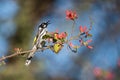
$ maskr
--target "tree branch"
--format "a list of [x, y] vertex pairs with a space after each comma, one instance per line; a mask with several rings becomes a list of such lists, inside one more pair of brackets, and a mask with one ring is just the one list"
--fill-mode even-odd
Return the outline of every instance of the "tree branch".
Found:
[[29, 50], [27, 51], [17, 52], [7, 56], [4, 56], [0, 58], [0, 62], [6, 59], [19, 55], [29, 53], [33, 51], [34, 50]]
[[[26, 50], [28, 51], [16, 52], [10, 55], [1, 57], [0, 59], [0, 63], [1, 62], [6, 59], [19, 55], [26, 54], [31, 52], [35, 50]], [[39, 48], [37, 51], [39, 51], [47, 49], [51, 48], [49, 47], [51, 46], [47, 46], [43, 48]]]
[[[7, 56], [4, 56], [0, 58], [0, 62], [1, 62], [6, 59], [19, 55], [25, 54], [35, 51], [33, 50], [29, 50], [25, 51], [19, 51]], [[80, 32], [77, 36], [73, 36], [68, 40], [67, 40], [63, 43], [69, 44], [70, 41], [79, 39], [81, 35], [81, 33]], [[51, 46], [51, 45], [47, 46], [42, 48], [40, 48], [36, 51], [39, 51], [47, 49], [51, 49], [52, 51]], [[92, 21], [89, 29], [88, 32], [92, 29]], [[83, 37], [82, 36], [82, 38], [83, 38]]]

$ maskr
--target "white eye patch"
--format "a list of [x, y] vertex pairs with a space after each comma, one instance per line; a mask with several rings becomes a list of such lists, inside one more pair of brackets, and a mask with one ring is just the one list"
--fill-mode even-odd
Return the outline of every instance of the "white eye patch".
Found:
[[46, 27], [46, 25], [43, 26]]

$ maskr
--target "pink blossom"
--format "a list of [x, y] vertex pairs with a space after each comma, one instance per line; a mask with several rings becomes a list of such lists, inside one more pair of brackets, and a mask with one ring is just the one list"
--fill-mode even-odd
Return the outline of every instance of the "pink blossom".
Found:
[[62, 32], [62, 33], [56, 35], [57, 38], [60, 39], [66, 38], [67, 36], [66, 32]]
[[92, 39], [85, 41], [84, 42], [81, 38], [79, 41], [81, 46], [83, 45], [90, 49], [93, 49], [93, 47], [89, 45], [88, 45], [91, 41], [92, 43]]
[[74, 46], [71, 42], [69, 43], [70, 47], [74, 47]]
[[77, 18], [77, 15], [75, 11], [67, 10], [66, 11], [66, 19], [73, 20]]
[[98, 77], [102, 76], [102, 70], [100, 68], [96, 67], [97, 68], [94, 68], [93, 72], [96, 77]]
[[87, 27], [85, 25], [84, 27], [80, 26], [79, 29], [81, 33], [87, 32]]
[[114, 74], [111, 72], [107, 72], [106, 76], [105, 77], [106, 80], [114, 80]]

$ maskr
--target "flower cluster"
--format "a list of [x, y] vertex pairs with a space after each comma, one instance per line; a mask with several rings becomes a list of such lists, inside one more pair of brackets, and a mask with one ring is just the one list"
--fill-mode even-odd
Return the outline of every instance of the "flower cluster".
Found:
[[79, 28], [81, 35], [84, 35], [85, 33], [85, 37], [91, 36], [92, 35], [88, 33], [90, 32], [88, 31], [86, 26], [82, 27], [81, 25]]
[[17, 53], [21, 52], [22, 48], [14, 48], [14, 51]]
[[84, 42], [81, 38], [79, 41], [81, 44], [81, 46], [85, 46], [90, 49], [93, 49], [93, 47], [89, 45], [88, 45], [91, 41], [92, 43], [92, 39], [85, 41]]
[[70, 20], [74, 20], [77, 19], [77, 15], [75, 11], [67, 10], [66, 11], [66, 19]]
[[[69, 44], [69, 48], [72, 50], [70, 51], [77, 52], [77, 48], [80, 48], [81, 46], [85, 46], [90, 49], [93, 49], [93, 47], [88, 44], [92, 42], [92, 39], [89, 38], [93, 36], [89, 33], [89, 32], [91, 28], [91, 26], [88, 30], [86, 26], [82, 27], [84, 26], [80, 26], [79, 28], [80, 34], [78, 36], [80, 44], [79, 46], [76, 46], [70, 42]], [[78, 16], [77, 15], [75, 11], [67, 10], [66, 13], [66, 18], [69, 20], [74, 20], [75, 22], [75, 18], [76, 20]], [[73, 25], [73, 27], [74, 27], [74, 26]]]
[[92, 43], [92, 39], [90, 39], [86, 41], [82, 40], [85, 38], [92, 37], [92, 35], [88, 33], [90, 32], [88, 31], [86, 26], [82, 27], [82, 26], [79, 27], [80, 33], [81, 37], [82, 36], [80, 40], [78, 41], [81, 43], [81, 47], [82, 45], [85, 46], [90, 49], [93, 49], [93, 47], [88, 45], [91, 41]]
[[48, 45], [52, 46], [49, 48], [56, 53], [57, 53], [62, 49], [63, 45], [66, 41], [67, 33], [65, 32], [58, 33], [58, 31], [56, 32], [52, 32], [45, 35], [44, 38], [45, 39], [48, 41]]
[[63, 32], [59, 34], [56, 34], [56, 38], [59, 39], [63, 39], [67, 37], [67, 33], [65, 32]]
[[101, 69], [102, 68], [97, 67], [93, 69], [93, 73], [96, 78], [102, 80], [100, 79], [105, 80], [114, 80], [114, 76], [113, 72]]
[[[57, 29], [55, 32], [50, 32], [46, 34], [43, 38], [47, 40], [46, 41], [49, 43], [46, 45], [50, 45], [50, 49], [56, 53], [57, 53], [61, 50], [65, 43], [66, 44], [67, 43], [69, 47], [69, 49], [73, 52], [77, 52], [77, 49], [81, 47], [81, 46], [85, 46], [90, 49], [93, 49], [93, 47], [89, 45], [90, 41], [91, 43], [92, 41], [93, 40], [88, 38], [93, 36], [90, 34], [89, 33], [90, 29], [86, 29], [88, 28], [85, 26], [84, 27], [80, 26], [79, 29], [79, 34], [76, 36], [71, 36], [71, 39], [73, 37], [77, 37], [79, 42], [80, 42], [80, 45], [77, 46], [75, 45], [71, 42], [73, 40], [69, 39], [66, 39], [67, 35], [68, 36], [67, 32], [63, 32], [59, 33]], [[75, 11], [70, 10], [66, 10], [66, 18], [67, 20], [71, 20], [75, 22], [78, 17]], [[75, 26], [73, 24], [72, 29], [74, 29]], [[71, 31], [74, 32], [73, 30]], [[74, 41], [74, 38], [73, 39]]]
[[[85, 46], [90, 49], [93, 49], [93, 47], [88, 44], [92, 42], [92, 39], [89, 38], [93, 36], [88, 32], [91, 30], [86, 28], [88, 27], [84, 26], [85, 27], [80, 26], [79, 29], [79, 34], [76, 36], [71, 36], [72, 40], [70, 39], [66, 39], [67, 35], [68, 36], [67, 32], [63, 32], [59, 33], [57, 29], [55, 32], [50, 32], [46, 34], [43, 38], [46, 39], [47, 45], [49, 45], [51, 50], [55, 52], [56, 53], [57, 53], [61, 50], [65, 43], [66, 44], [67, 43], [69, 47], [69, 49], [73, 52], [77, 52], [77, 49], [81, 47], [81, 46]], [[70, 10], [66, 10], [66, 18], [67, 20], [71, 20], [75, 22], [78, 17], [75, 11]], [[78, 37], [77, 38], [80, 43], [78, 46], [75, 45], [70, 41], [74, 40], [74, 37]], [[74, 28], [75, 26], [73, 25], [72, 29], [75, 29]], [[73, 30], [72, 31], [75, 32]]]
[[[50, 46], [49, 50], [50, 48], [53, 52], [58, 53], [59, 53], [59, 51], [63, 48], [64, 44], [67, 44], [69, 48], [71, 51], [76, 53], [78, 48], [83, 47], [81, 46], [85, 46], [90, 49], [93, 49], [93, 47], [88, 44], [92, 42], [92, 39], [89, 38], [93, 36], [88, 32], [91, 30], [86, 28], [88, 27], [84, 26], [85, 27], [80, 26], [79, 29], [79, 34], [75, 36], [73, 36], [71, 35], [70, 39], [67, 38], [67, 36], [69, 36], [67, 32], [61, 32], [60, 34], [58, 30], [57, 30], [54, 32], [48, 32], [44, 37], [43, 35], [43, 39], [47, 40], [43, 43], [46, 44], [43, 46], [47, 47], [45, 46]], [[74, 29], [75, 25], [74, 25], [76, 20], [78, 17], [77, 13], [74, 11], [70, 10], [66, 10], [66, 19], [68, 20], [72, 20], [73, 22], [73, 24], [71, 34], [75, 34], [74, 33]], [[76, 40], [76, 38], [73, 37], [77, 37], [77, 40], [78, 40], [80, 44], [78, 45], [74, 45], [72, 42], [72, 40]], [[36, 37], [34, 40], [35, 43], [36, 39]]]

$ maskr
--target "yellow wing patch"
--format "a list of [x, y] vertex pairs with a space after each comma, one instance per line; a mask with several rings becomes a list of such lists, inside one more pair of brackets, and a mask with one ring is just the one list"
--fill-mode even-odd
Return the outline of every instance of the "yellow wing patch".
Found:
[[36, 36], [33, 41], [33, 46], [36, 42], [37, 40]]

